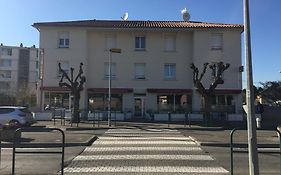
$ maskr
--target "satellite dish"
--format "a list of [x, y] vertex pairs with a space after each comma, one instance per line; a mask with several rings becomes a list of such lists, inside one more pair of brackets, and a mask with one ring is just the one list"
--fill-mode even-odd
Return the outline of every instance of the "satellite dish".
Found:
[[181, 12], [183, 16], [183, 20], [185, 21], [189, 21], [190, 19], [190, 15], [185, 7], [182, 11], [181, 9]]
[[120, 18], [124, 20], [124, 21], [128, 20], [128, 15], [129, 15], [127, 11], [126, 13], [124, 13], [123, 17]]

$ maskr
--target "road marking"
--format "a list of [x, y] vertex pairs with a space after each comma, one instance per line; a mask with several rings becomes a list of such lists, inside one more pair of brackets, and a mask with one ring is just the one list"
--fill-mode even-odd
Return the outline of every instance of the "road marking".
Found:
[[108, 136], [109, 137], [101, 136], [103, 137], [99, 137], [99, 139], [108, 140], [181, 140], [185, 141], [187, 140], [191, 141], [192, 139], [188, 137], [164, 137], [166, 136], [161, 137], [157, 136], [153, 137], [148, 136], [150, 137], [122, 137], [122, 136], [120, 137], [116, 136], [118, 137], [114, 137]]
[[196, 143], [192, 141], [168, 141], [164, 140], [154, 141], [131, 141], [127, 140], [123, 141], [115, 140], [106, 140], [106, 141], [98, 139], [95, 143], [96, 144], [103, 145], [107, 144], [108, 145], [140, 145], [169, 145], [167, 144], [176, 145], [195, 145]]
[[73, 161], [88, 160], [205, 160], [214, 160], [211, 156], [207, 155], [80, 155], [73, 159]]
[[203, 150], [199, 147], [88, 147], [83, 151], [88, 152], [99, 152], [112, 151], [116, 152], [121, 151], [201, 151]]
[[225, 169], [221, 167], [191, 167], [171, 166], [146, 166], [136, 167], [132, 166], [118, 167], [108, 167], [105, 166], [101, 167], [78, 167], [74, 168], [68, 167], [64, 169], [64, 172], [69, 173], [101, 173], [99, 172], [108, 173], [112, 172], [117, 173], [204, 173], [208, 174], [221, 173], [227, 173], [229, 172]]

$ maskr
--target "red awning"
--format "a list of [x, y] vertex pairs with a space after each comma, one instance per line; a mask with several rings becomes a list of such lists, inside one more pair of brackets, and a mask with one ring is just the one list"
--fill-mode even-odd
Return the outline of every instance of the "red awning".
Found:
[[43, 86], [45, 87], [40, 87], [40, 90], [47, 91], [52, 91], [61, 92], [70, 91], [70, 89], [66, 87], [53, 87]]
[[192, 89], [147, 89], [147, 92], [150, 93], [192, 93]]
[[[131, 88], [111, 88], [111, 92], [114, 93], [132, 93], [133, 91], [133, 89]], [[101, 93], [108, 93], [108, 88], [88, 88], [88, 92]]]
[[243, 91], [242, 90], [238, 89], [215, 89], [214, 94], [239, 94]]

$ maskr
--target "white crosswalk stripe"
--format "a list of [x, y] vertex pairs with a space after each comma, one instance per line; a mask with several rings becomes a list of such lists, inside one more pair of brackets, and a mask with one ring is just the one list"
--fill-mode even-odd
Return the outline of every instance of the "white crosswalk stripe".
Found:
[[201, 151], [203, 150], [199, 147], [88, 147], [83, 151], [86, 152], [102, 152], [100, 151], [106, 152], [104, 151], [111, 152], [116, 152], [127, 151], [125, 152], [134, 151]]
[[64, 169], [65, 174], [73, 175], [74, 174], [97, 173], [107, 175], [107, 173], [133, 173], [134, 175], [143, 174], [149, 174], [160, 173], [164, 175], [169, 173], [192, 174], [228, 174], [229, 172], [222, 167], [215, 165], [214, 159], [209, 155], [205, 154], [192, 138], [183, 136], [179, 131], [170, 129], [148, 129], [144, 130], [138, 129], [110, 129], [92, 145], [85, 149], [82, 154], [73, 159], [69, 166]]

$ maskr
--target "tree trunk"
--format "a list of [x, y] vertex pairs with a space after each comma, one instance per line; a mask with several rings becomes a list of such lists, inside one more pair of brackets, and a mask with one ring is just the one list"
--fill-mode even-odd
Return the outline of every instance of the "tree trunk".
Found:
[[206, 95], [202, 97], [204, 97], [204, 110], [205, 114], [204, 114], [205, 116], [205, 120], [206, 124], [210, 124], [212, 121], [210, 111], [211, 113], [211, 108], [212, 96], [210, 95]]
[[80, 117], [79, 106], [79, 102], [80, 100], [79, 95], [75, 94], [72, 95], [74, 95], [73, 104], [74, 109], [71, 123], [79, 123], [80, 121]]

